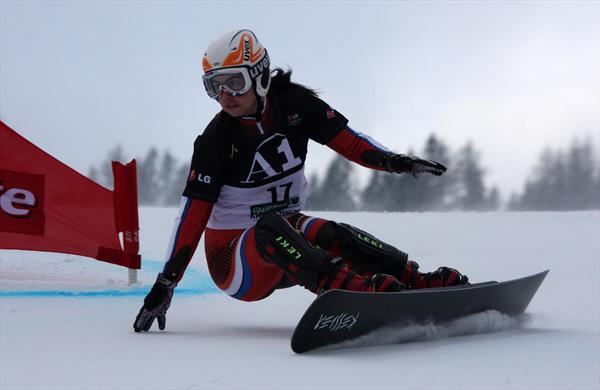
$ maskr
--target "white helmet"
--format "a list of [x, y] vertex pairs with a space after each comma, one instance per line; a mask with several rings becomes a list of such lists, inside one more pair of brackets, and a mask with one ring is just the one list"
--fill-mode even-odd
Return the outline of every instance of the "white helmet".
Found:
[[269, 57], [267, 51], [258, 40], [253, 32], [249, 30], [235, 30], [225, 34], [210, 44], [204, 55], [202, 63], [204, 71], [203, 81], [209, 97], [217, 99], [221, 90], [225, 90], [235, 96], [248, 92], [253, 85], [258, 96], [263, 97], [267, 94], [271, 81]]

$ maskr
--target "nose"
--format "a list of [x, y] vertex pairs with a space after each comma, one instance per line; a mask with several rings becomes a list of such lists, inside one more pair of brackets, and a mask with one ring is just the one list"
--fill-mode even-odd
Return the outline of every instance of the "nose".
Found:
[[219, 99], [222, 99], [223, 97], [228, 98], [232, 98], [233, 96], [234, 95], [222, 88], [220, 88], [218, 94]]

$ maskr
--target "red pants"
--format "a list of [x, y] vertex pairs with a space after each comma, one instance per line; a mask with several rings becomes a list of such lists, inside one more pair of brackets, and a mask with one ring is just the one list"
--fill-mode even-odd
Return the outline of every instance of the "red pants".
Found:
[[[293, 285], [279, 267], [261, 257], [256, 250], [254, 234], [254, 227], [244, 230], [217, 230], [207, 228], [205, 232], [205, 247], [210, 275], [219, 288], [232, 297], [245, 301], [254, 301], [262, 299], [268, 296], [278, 287], [288, 287]], [[316, 236], [320, 229], [329, 221], [324, 219], [311, 217], [301, 214], [295, 214], [287, 219], [311, 244], [316, 244]], [[329, 248], [333, 255], [337, 255], [335, 248]]]

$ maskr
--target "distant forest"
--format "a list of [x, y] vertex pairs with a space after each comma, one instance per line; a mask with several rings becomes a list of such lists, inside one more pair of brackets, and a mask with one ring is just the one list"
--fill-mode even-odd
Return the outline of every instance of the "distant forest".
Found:
[[[338, 155], [332, 160], [322, 177], [314, 174], [309, 177], [309, 191], [306, 210], [349, 211], [491, 211], [503, 209], [514, 211], [560, 210], [583, 210], [600, 209], [600, 161], [597, 150], [591, 140], [574, 139], [561, 150], [546, 149], [539, 156], [537, 166], [529, 173], [521, 193], [513, 193], [506, 199], [501, 199], [498, 187], [485, 185], [486, 171], [481, 161], [481, 154], [470, 141], [454, 152], [433, 133], [421, 150], [407, 152], [423, 158], [439, 161], [450, 169], [441, 178], [423, 174], [417, 178], [407, 174], [401, 175], [372, 171], [367, 185], [361, 188], [356, 181], [354, 171], [358, 166]], [[153, 148], [145, 155], [137, 159], [139, 205], [170, 206], [178, 205], [189, 171], [189, 161], [181, 162], [170, 151]], [[89, 177], [107, 187], [112, 188], [112, 174], [110, 160], [126, 161], [121, 146], [116, 146], [98, 167], [92, 166], [88, 173]], [[507, 156], [507, 169], [520, 169], [517, 156]]]

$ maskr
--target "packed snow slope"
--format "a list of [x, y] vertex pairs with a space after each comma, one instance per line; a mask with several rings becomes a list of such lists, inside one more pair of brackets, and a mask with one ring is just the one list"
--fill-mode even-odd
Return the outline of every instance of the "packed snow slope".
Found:
[[141, 210], [141, 242], [143, 265], [138, 286], [126, 287], [127, 271], [120, 267], [71, 255], [0, 250], [0, 389], [413, 389], [600, 389], [600, 271], [600, 216], [599, 212], [537, 213], [312, 213], [320, 216], [353, 224], [404, 250], [426, 270], [449, 264], [465, 272], [474, 282], [511, 279], [550, 269], [550, 273], [524, 315], [516, 319], [489, 312], [462, 319], [444, 327], [424, 326], [382, 330], [344, 347], [295, 356], [288, 345], [295, 325], [314, 297], [311, 293], [299, 287], [279, 291], [263, 301], [252, 303], [237, 301], [216, 289], [207, 273], [203, 250], [199, 250], [177, 291], [167, 317], [167, 331], [134, 334], [132, 323], [161, 264], [177, 209], [146, 208]]

